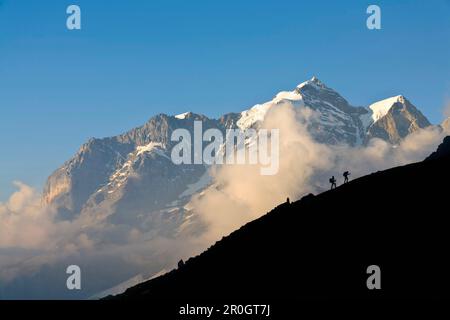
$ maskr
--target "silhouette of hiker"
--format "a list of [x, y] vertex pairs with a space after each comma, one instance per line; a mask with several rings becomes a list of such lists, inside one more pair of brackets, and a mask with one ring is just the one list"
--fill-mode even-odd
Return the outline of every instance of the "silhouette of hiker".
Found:
[[286, 203], [289, 204], [290, 204], [290, 200], [288, 196]]
[[178, 268], [181, 269], [183, 267], [184, 267], [185, 264], [183, 260], [180, 260], [178, 264]]
[[337, 187], [336, 184], [336, 180], [334, 176], [332, 176], [329, 181], [331, 184], [331, 189], [333, 189]]
[[350, 171], [349, 173], [349, 171], [345, 171], [343, 174], [344, 178], [344, 184], [349, 182]]

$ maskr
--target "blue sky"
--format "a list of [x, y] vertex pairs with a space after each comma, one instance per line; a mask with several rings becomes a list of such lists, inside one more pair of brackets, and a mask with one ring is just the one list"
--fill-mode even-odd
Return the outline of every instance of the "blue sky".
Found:
[[[269, 100], [279, 91], [289, 89], [314, 75], [343, 95], [354, 105], [367, 105], [374, 101], [403, 93], [434, 123], [442, 121], [442, 109], [450, 94], [450, 0], [416, 1], [263, 1], [166, 0], [130, 1], [77, 0], [66, 1], [0, 0], [0, 200], [6, 199], [13, 190], [11, 182], [16, 179], [40, 188], [49, 174], [74, 154], [81, 144], [89, 138], [115, 135], [142, 124], [153, 115], [161, 112], [172, 114], [193, 111], [214, 117], [226, 112], [243, 110], [257, 103]], [[66, 30], [66, 7], [71, 4], [80, 5], [82, 12], [82, 31]], [[366, 9], [369, 4], [378, 4], [382, 11], [382, 30], [371, 31], [366, 28]]]

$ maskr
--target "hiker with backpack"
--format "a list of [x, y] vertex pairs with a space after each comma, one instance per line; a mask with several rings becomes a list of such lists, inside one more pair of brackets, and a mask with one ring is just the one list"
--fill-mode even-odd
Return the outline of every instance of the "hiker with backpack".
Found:
[[331, 189], [335, 189], [337, 187], [336, 182], [336, 180], [334, 176], [332, 176], [329, 180], [329, 181], [331, 185]]
[[345, 171], [343, 174], [344, 178], [344, 184], [349, 182], [350, 171], [349, 173], [349, 171]]

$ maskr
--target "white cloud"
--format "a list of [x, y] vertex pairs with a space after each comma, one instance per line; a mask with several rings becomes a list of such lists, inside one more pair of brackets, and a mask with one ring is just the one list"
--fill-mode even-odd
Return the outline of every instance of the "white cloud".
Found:
[[47, 246], [52, 232], [54, 231], [52, 222], [53, 216], [51, 212], [43, 209], [40, 203], [41, 199], [40, 194], [30, 187], [20, 182], [13, 182], [18, 189], [9, 199], [6, 203], [0, 203], [0, 224], [2, 227], [0, 234], [0, 248], [13, 247], [27, 249], [34, 249]]

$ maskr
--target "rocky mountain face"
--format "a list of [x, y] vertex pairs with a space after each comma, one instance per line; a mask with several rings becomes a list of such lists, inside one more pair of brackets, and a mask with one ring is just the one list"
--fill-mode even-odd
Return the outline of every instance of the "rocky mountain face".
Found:
[[431, 125], [425, 116], [403, 96], [398, 96], [375, 103], [368, 108], [372, 110], [373, 123], [368, 128], [366, 139], [367, 141], [373, 138], [379, 138], [392, 143], [393, 144], [397, 144], [404, 138], [411, 133], [421, 128], [427, 127]]
[[301, 98], [304, 105], [320, 113], [318, 121], [314, 121], [309, 125], [309, 130], [317, 141], [328, 144], [334, 144], [345, 143], [353, 146], [361, 144], [363, 138], [365, 133], [365, 129], [361, 117], [369, 113], [365, 108], [352, 106], [338, 93], [324, 84], [315, 77], [305, 82], [296, 87], [295, 91]]
[[174, 116], [160, 114], [152, 118], [144, 125], [118, 136], [101, 139], [92, 139], [82, 146], [76, 155], [50, 176], [45, 187], [43, 200], [57, 209], [59, 219], [72, 219], [80, 214], [88, 214], [95, 215], [113, 223], [132, 225], [152, 229], [157, 233], [168, 235], [175, 235], [182, 230], [186, 232], [195, 232], [188, 227], [194, 225], [195, 216], [187, 205], [192, 195], [203, 191], [211, 182], [205, 165], [175, 165], [171, 160], [171, 149], [176, 144], [169, 139], [174, 129], [183, 128], [193, 133], [194, 121], [202, 121], [203, 129], [216, 128], [222, 132], [234, 128], [258, 128], [269, 110], [283, 103], [289, 103], [298, 108], [310, 107], [319, 115], [308, 123], [309, 132], [317, 141], [328, 144], [344, 144], [355, 146], [364, 144], [371, 138], [380, 138], [395, 144], [412, 132], [430, 125], [427, 119], [405, 98], [401, 96], [385, 100], [368, 108], [352, 106], [338, 93], [315, 78], [299, 84], [293, 91], [284, 91], [277, 94], [273, 100], [256, 106], [239, 114], [233, 113], [227, 114], [218, 119], [211, 119], [205, 116], [191, 113]]
[[189, 219], [189, 213], [183, 208], [192, 194], [210, 184], [205, 165], [175, 165], [171, 159], [171, 150], [174, 144], [170, 138], [174, 129], [183, 128], [193, 133], [194, 121], [202, 121], [204, 130], [215, 127], [224, 132], [226, 128], [235, 126], [235, 117], [232, 113], [217, 120], [191, 113], [175, 117], [161, 114], [152, 118], [143, 126], [116, 137], [100, 139], [92, 139], [82, 146], [76, 155], [50, 176], [44, 190], [44, 202], [57, 208], [59, 219], [72, 219], [81, 214], [91, 214], [115, 224], [134, 225], [166, 232], [173, 232]]

